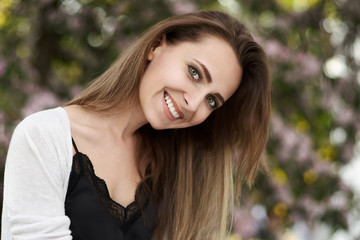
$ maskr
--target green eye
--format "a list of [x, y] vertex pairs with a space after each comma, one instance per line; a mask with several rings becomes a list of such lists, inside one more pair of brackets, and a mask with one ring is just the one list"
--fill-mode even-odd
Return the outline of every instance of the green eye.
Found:
[[218, 106], [217, 101], [215, 97], [211, 95], [207, 95], [206, 98], [207, 101], [209, 105], [212, 109], [214, 109]]
[[195, 80], [199, 80], [201, 77], [201, 76], [196, 68], [192, 66], [191, 67], [190, 65], [188, 70], [190, 74]]

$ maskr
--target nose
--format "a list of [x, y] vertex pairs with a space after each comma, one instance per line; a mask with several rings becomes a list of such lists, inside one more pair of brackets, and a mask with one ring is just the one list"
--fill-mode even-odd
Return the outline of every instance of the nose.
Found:
[[190, 92], [184, 93], [184, 100], [187, 110], [194, 112], [198, 110], [201, 105], [202, 104], [203, 104], [205, 97], [206, 96], [205, 91], [194, 91]]

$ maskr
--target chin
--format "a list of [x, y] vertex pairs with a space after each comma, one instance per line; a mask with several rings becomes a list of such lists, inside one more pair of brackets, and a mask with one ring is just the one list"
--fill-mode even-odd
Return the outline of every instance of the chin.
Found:
[[154, 122], [150, 121], [148, 122], [151, 127], [156, 130], [163, 130], [168, 128], [162, 124], [158, 122]]
[[163, 130], [166, 129], [159, 126], [151, 124], [150, 125], [151, 127], [156, 130]]
[[183, 126], [169, 125], [165, 126], [161, 124], [157, 124], [149, 123], [152, 128], [156, 130], [161, 130], [172, 129], [176, 129], [185, 128], [188, 126]]

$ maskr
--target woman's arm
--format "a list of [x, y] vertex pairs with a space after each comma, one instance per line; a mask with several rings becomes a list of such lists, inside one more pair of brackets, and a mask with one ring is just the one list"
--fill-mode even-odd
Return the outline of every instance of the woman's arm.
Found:
[[4, 181], [4, 195], [2, 225], [2, 240], [19, 239], [72, 239], [69, 228], [70, 222], [69, 218], [65, 215], [64, 204], [70, 169], [72, 154], [70, 128], [65, 126], [68, 123], [62, 114], [63, 109], [59, 108], [38, 113], [27, 118], [18, 125], [13, 134], [8, 153], [6, 163]]

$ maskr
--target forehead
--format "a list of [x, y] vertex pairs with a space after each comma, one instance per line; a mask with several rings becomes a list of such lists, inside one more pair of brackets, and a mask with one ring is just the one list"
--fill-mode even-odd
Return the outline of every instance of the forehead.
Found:
[[207, 68], [212, 79], [212, 85], [216, 91], [220, 93], [226, 101], [235, 91], [240, 83], [242, 71], [239, 61], [235, 52], [230, 44], [221, 38], [214, 36], [205, 36], [195, 42], [184, 42], [179, 44], [178, 49], [186, 60], [187, 61], [200, 63]]

